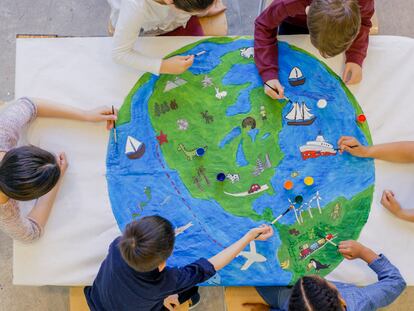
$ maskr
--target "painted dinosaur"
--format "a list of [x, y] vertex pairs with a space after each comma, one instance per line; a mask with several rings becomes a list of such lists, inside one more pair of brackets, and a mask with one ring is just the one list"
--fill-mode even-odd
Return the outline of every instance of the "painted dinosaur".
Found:
[[[196, 152], [197, 148], [195, 148], [191, 150], [187, 150], [183, 144], [181, 142], [178, 146], [177, 150], [180, 151], [182, 151], [186, 157], [188, 161], [191, 161], [195, 158], [193, 157], [197, 157], [197, 153]], [[202, 147], [206, 150], [209, 148], [206, 146]]]

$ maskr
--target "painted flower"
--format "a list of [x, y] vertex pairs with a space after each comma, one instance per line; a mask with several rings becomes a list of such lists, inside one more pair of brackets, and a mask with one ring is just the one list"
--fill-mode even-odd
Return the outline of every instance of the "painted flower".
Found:
[[178, 129], [184, 131], [188, 129], [189, 124], [187, 120], [183, 119], [178, 119], [180, 120], [177, 120]]

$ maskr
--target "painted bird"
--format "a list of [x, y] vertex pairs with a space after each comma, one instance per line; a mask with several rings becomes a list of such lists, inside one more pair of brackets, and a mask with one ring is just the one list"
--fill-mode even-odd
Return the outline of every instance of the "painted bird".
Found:
[[326, 269], [330, 267], [330, 264], [323, 264], [318, 261], [314, 259], [310, 259], [310, 261], [308, 267], [313, 267], [317, 273], [321, 270], [324, 269]]

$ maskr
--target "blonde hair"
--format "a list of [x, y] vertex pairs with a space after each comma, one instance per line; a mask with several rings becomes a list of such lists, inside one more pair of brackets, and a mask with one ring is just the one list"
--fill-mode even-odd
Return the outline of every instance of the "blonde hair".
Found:
[[361, 23], [361, 15], [358, 0], [313, 0], [309, 7], [307, 21], [311, 42], [320, 52], [323, 57], [333, 57], [345, 51], [349, 48], [360, 31]]

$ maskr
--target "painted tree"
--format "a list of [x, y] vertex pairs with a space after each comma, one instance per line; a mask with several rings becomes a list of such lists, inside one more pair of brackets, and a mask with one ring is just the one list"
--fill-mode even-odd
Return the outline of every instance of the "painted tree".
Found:
[[157, 103], [155, 103], [154, 108], [154, 112], [157, 117], [158, 117], [162, 114], [160, 105]]
[[164, 102], [161, 107], [161, 111], [163, 114], [169, 112], [170, 110], [170, 108], [168, 104], [166, 103], [168, 102]]

